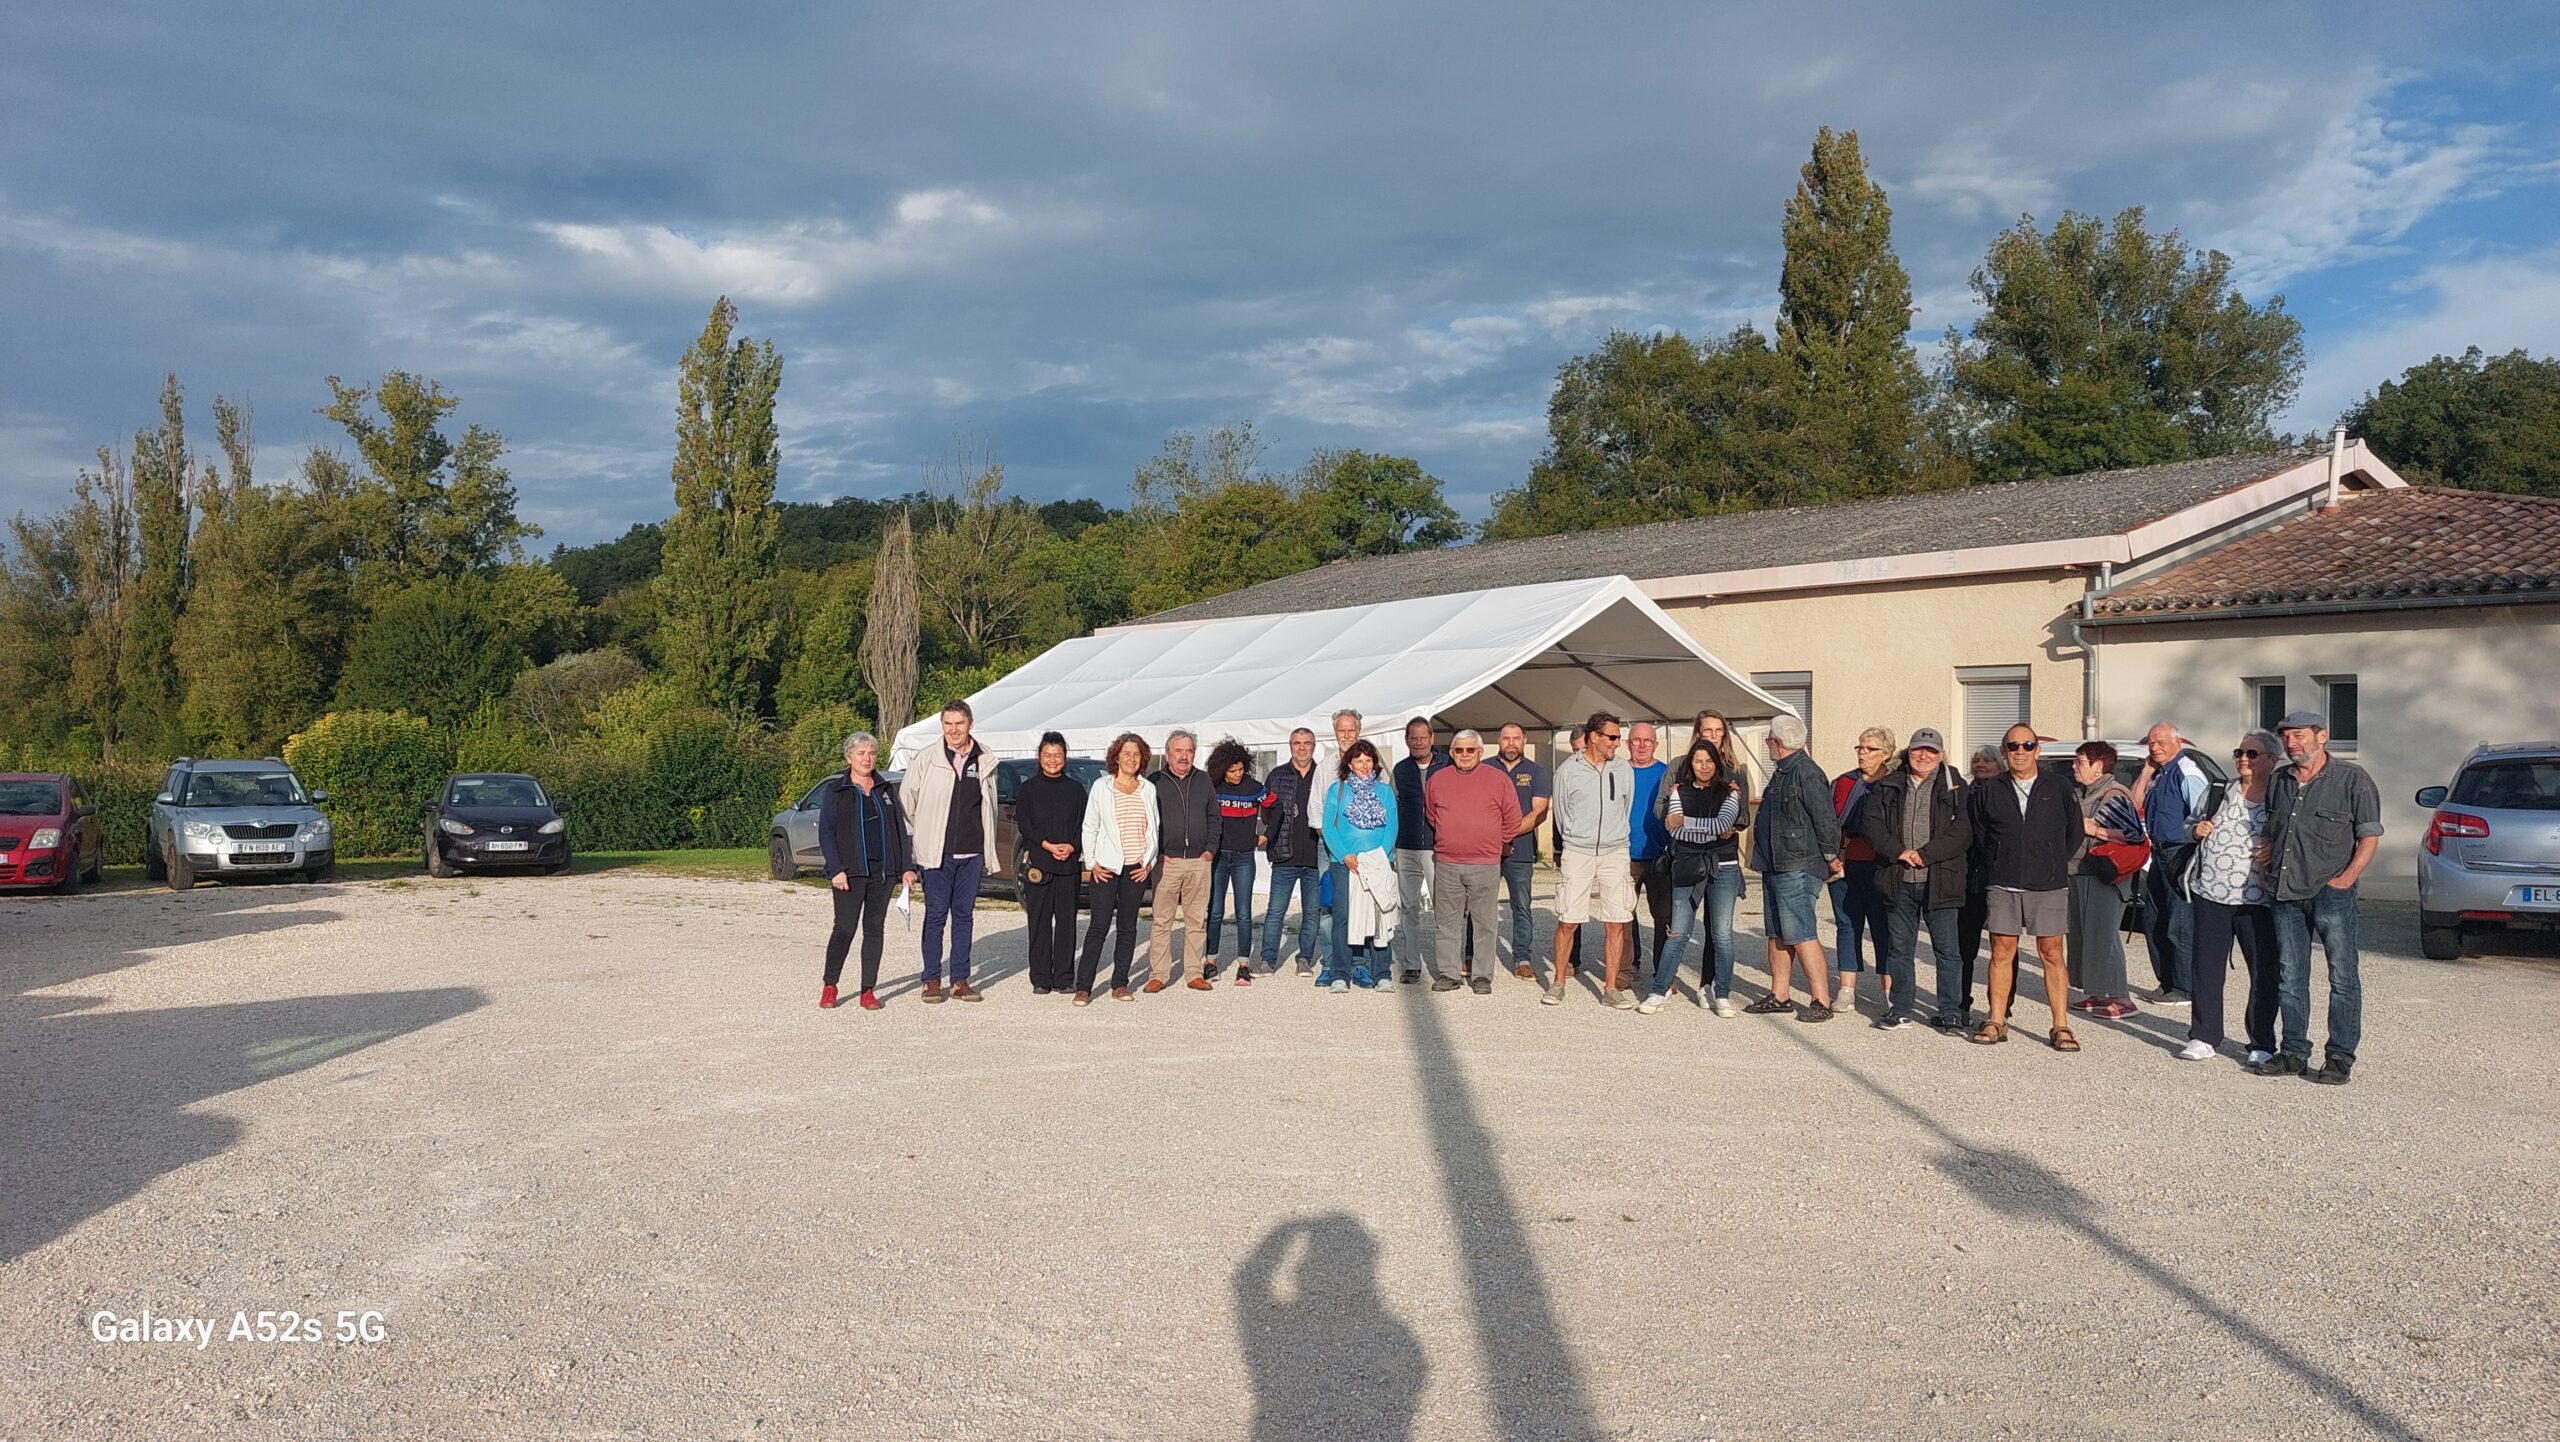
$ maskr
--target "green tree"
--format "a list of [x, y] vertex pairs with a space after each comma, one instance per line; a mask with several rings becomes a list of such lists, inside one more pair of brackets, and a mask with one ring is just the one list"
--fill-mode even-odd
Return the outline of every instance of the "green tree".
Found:
[[80, 549], [71, 536], [72, 522], [68, 515], [35, 520], [20, 512], [9, 521], [7, 546], [0, 549], [0, 743], [40, 755], [58, 755], [78, 725], [74, 696], [74, 641], [89, 618], [82, 587]]
[[813, 709], [835, 704], [867, 708], [871, 697], [860, 668], [866, 599], [875, 569], [869, 560], [837, 566], [805, 583], [794, 623], [785, 635], [788, 652], [776, 689], [777, 715], [789, 727]]
[[1912, 315], [1909, 280], [1889, 241], [1891, 213], [1884, 191], [1868, 177], [1854, 130], [1837, 134], [1822, 128], [1781, 221], [1784, 246], [1776, 347], [1801, 380], [1802, 455], [1809, 485], [1827, 500], [1899, 489], [1909, 479], [1925, 384], [1907, 335]]
[[1318, 453], [1302, 472], [1301, 492], [1320, 535], [1316, 547], [1320, 560], [1441, 548], [1464, 538], [1465, 527], [1443, 497], [1441, 480], [1424, 472], [1412, 458], [1352, 451]]
[[2028, 216], [1995, 239], [1971, 283], [1983, 310], [1966, 341], [1949, 332], [1947, 370], [1957, 401], [1977, 419], [1969, 439], [1986, 479], [2012, 479], [2231, 453], [2274, 444], [2272, 422], [2297, 392], [2304, 361], [2299, 322], [2285, 312], [2281, 295], [2254, 307], [2230, 285], [2230, 260], [2218, 252], [2191, 253], [2176, 231], [2154, 237], [2139, 207], [2121, 212], [2111, 224], [2068, 212], [2046, 233]]
[[892, 737], [912, 720], [920, 656], [920, 599], [911, 520], [902, 509], [886, 530], [868, 595], [860, 654], [862, 674], [878, 704], [878, 718], [884, 737]]
[[[111, 450], [101, 447], [96, 471], [82, 470], [75, 481], [73, 506], [61, 519], [53, 538], [64, 547], [70, 566], [70, 609], [61, 628], [26, 638], [31, 648], [59, 645], [67, 649], [66, 687], [60, 696], [44, 698], [43, 707], [67, 709], [67, 716], [86, 721], [99, 746], [102, 760], [113, 760], [122, 717], [123, 647], [140, 559], [129, 479]], [[41, 554], [32, 532], [21, 547], [32, 557]]]
[[1221, 425], [1204, 436], [1177, 432], [1133, 475], [1131, 517], [1135, 527], [1128, 553], [1132, 610], [1138, 614], [1150, 614], [1303, 570], [1318, 563], [1316, 518], [1300, 483], [1260, 468], [1265, 446], [1250, 422]]
[[937, 463], [928, 490], [945, 501], [945, 520], [917, 542], [918, 579], [928, 618], [940, 634], [947, 636], [960, 664], [981, 664], [992, 652], [1016, 644], [1038, 578], [1024, 565], [1025, 554], [1041, 526], [1028, 504], [1003, 495], [1003, 468], [981, 447], [963, 437], [949, 459]]
[[348, 519], [361, 553], [367, 589], [482, 571], [518, 554], [522, 541], [540, 536], [539, 528], [518, 520], [512, 481], [501, 463], [504, 438], [474, 423], [457, 444], [445, 437], [440, 424], [460, 403], [435, 382], [394, 370], [376, 387], [348, 387], [335, 376], [326, 378], [334, 400], [321, 413], [345, 429], [365, 470], [349, 498]]
[[2492, 358], [2473, 346], [2458, 358], [2439, 355], [2370, 392], [2340, 419], [2410, 482], [2560, 497], [2560, 358], [2531, 356], [2521, 348]]
[[688, 695], [735, 718], [760, 712], [776, 636], [772, 596], [779, 531], [773, 498], [780, 455], [773, 413], [782, 364], [772, 345], [735, 336], [737, 309], [723, 296], [681, 363], [674, 465], [675, 514], [666, 522], [658, 589], [663, 653]]
[[460, 575], [423, 578], [385, 594], [354, 632], [338, 690], [338, 706], [388, 711], [405, 710], [447, 727], [472, 715], [485, 698], [506, 693], [527, 660], [515, 631], [500, 605], [496, 584], [484, 576]]
[[133, 582], [118, 663], [118, 719], [109, 743], [107, 759], [114, 759], [113, 746], [120, 743], [148, 757], [172, 756], [184, 747], [184, 689], [175, 654], [177, 628], [189, 591], [190, 492], [193, 464], [184, 433], [182, 392], [174, 373], [164, 377], [159, 430], [136, 433], [131, 464], [133, 505], [140, 539], [140, 565]]

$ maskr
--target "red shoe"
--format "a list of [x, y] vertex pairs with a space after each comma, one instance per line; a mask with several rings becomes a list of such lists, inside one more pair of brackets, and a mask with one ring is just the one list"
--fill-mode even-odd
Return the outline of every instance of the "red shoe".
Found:
[[878, 999], [872, 991], [865, 990], [860, 995], [858, 1004], [863, 1010], [877, 1011], [883, 1009], [885, 1004]]
[[1113, 986], [1111, 990], [1111, 997], [1116, 1001], [1130, 1001], [1132, 997], [1131, 989], [1126, 986]]
[[2087, 1013], [2098, 1013], [2104, 1010], [2107, 999], [2097, 996], [2084, 996], [2067, 1004], [2067, 1009]]
[[1187, 984], [1188, 988], [1198, 991], [1208, 991], [1213, 990], [1213, 983], [1204, 976], [1194, 976]]
[[833, 985], [823, 985], [819, 1004], [822, 1009], [834, 1009], [838, 1004], [838, 988]]

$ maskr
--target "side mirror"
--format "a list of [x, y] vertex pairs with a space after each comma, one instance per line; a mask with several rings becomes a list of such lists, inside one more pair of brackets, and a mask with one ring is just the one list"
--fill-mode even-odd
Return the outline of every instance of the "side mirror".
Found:
[[422, 804], [421, 811], [421, 817], [432, 816], [436, 810], [436, 803], [431, 801]]
[[309, 793], [311, 801], [315, 804], [325, 802], [329, 799], [329, 792], [322, 790], [316, 790]]
[[571, 812], [571, 802], [565, 798], [554, 798], [552, 810], [553, 809], [556, 815], [564, 817]]
[[164, 791], [155, 796], [155, 804], [162, 805], [176, 805], [175, 794]]
[[93, 805], [83, 803], [75, 808], [71, 814], [75, 819], [86, 818], [96, 815], [96, 811]]
[[2431, 809], [2439, 807], [2443, 804], [2448, 794], [2448, 787], [2439, 785], [2422, 788], [2415, 793], [2415, 801], [2419, 806]]

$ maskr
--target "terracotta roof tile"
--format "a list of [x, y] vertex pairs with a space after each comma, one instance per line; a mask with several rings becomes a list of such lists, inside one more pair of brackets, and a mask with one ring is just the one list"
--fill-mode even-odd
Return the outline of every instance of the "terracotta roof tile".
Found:
[[2350, 493], [2333, 509], [2309, 513], [2117, 589], [2094, 602], [2095, 614], [2114, 619], [2159, 619], [2280, 607], [2329, 605], [2343, 608], [2490, 596], [2560, 600], [2560, 499], [2432, 487]]

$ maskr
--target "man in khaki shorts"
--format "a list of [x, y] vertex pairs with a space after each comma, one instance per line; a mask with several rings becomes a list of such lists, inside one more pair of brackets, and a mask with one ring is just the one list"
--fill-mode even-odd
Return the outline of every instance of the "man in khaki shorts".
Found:
[[1606, 931], [1603, 1002], [1616, 1009], [1632, 1009], [1637, 1002], [1621, 982], [1629, 960], [1629, 932], [1636, 900], [1630, 861], [1631, 817], [1635, 783], [1631, 767], [1617, 755], [1624, 725], [1616, 715], [1599, 711], [1586, 720], [1578, 753], [1558, 767], [1553, 781], [1560, 880], [1557, 898], [1556, 971], [1541, 1001], [1552, 1006], [1563, 1002], [1566, 983], [1564, 964], [1574, 932], [1587, 920], [1601, 920]]

